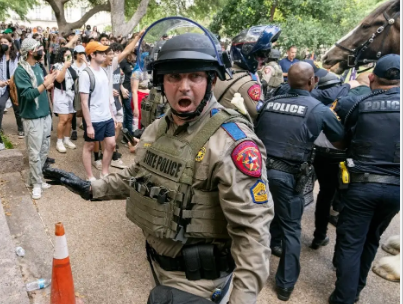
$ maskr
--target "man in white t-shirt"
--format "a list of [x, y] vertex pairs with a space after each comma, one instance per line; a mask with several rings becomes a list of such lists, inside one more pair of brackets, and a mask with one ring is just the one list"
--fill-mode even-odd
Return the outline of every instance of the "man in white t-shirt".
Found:
[[87, 45], [85, 51], [90, 60], [90, 68], [95, 77], [95, 86], [93, 91], [90, 96], [90, 80], [89, 75], [86, 71], [80, 72], [79, 84], [83, 114], [84, 132], [84, 137], [85, 141], [83, 151], [83, 162], [86, 172], [88, 180], [93, 181], [95, 178], [92, 173], [91, 164], [91, 155], [96, 141], [104, 141], [104, 152], [102, 162], [102, 172], [100, 176], [102, 178], [109, 174], [109, 167], [116, 144], [115, 139], [115, 125], [113, 113], [110, 102], [110, 97], [109, 82], [107, 74], [101, 66], [106, 58], [106, 51], [109, 46], [104, 46], [98, 42], [93, 41]]

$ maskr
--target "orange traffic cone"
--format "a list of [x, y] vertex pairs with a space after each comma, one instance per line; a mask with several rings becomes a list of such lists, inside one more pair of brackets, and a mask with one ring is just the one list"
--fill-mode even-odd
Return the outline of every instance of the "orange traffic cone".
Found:
[[64, 225], [60, 222], [55, 225], [55, 247], [52, 270], [51, 293], [51, 299], [50, 304], [76, 304], [72, 274], [69, 257], [67, 245], [67, 241], [65, 235]]

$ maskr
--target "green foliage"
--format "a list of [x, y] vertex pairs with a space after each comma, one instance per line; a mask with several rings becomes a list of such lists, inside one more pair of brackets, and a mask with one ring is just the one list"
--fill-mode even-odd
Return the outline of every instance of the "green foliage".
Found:
[[4, 134], [0, 134], [1, 137], [6, 149], [12, 149], [14, 148], [12, 143]]
[[279, 42], [280, 46], [287, 47], [294, 44], [300, 48], [318, 49], [320, 45], [331, 45], [358, 24], [380, 1], [376, 0], [283, 0], [227, 0], [225, 5], [214, 17], [210, 27], [213, 32], [218, 32], [229, 37], [233, 37], [242, 30], [251, 26], [261, 24], [275, 24], [280, 26], [282, 30]]
[[[161, 1], [151, 0], [148, 6], [147, 12], [140, 22], [140, 28], [148, 25], [162, 18], [170, 16], [180, 16], [187, 17], [200, 23], [205, 26], [208, 26], [212, 15], [214, 15], [217, 11], [223, 7], [227, 0], [193, 0], [193, 4], [189, 4], [189, 0], [159, 0]], [[135, 12], [141, 0], [125, 0], [125, 13], [126, 19], [129, 19]]]
[[5, 20], [10, 17], [9, 13], [10, 11], [14, 11], [21, 19], [22, 20], [27, 20], [26, 18], [27, 12], [28, 14], [29, 9], [33, 8], [37, 3], [36, 0], [15, 0], [11, 1], [7, 0], [0, 0], [0, 20]]

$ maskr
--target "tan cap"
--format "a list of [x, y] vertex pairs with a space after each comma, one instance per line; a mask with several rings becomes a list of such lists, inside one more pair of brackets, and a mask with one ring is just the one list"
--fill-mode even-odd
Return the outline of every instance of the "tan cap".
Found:
[[89, 55], [97, 51], [104, 52], [109, 48], [109, 46], [105, 46], [101, 44], [102, 43], [96, 41], [92, 41], [86, 45], [85, 51], [87, 55]]

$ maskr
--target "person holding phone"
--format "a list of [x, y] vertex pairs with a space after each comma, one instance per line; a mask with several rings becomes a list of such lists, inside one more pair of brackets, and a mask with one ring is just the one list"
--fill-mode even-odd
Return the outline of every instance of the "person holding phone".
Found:
[[47, 93], [53, 86], [54, 81], [56, 77], [56, 71], [44, 77], [43, 71], [37, 63], [42, 59], [44, 54], [43, 49], [39, 42], [31, 38], [26, 38], [21, 45], [19, 64], [14, 73], [14, 80], [16, 85], [20, 111], [23, 122], [29, 162], [29, 173], [27, 183], [29, 186], [33, 186], [32, 195], [32, 199], [40, 199], [42, 190], [50, 188], [50, 185], [45, 182], [43, 178], [42, 170], [47, 158], [49, 150], [51, 127], [52, 120], [50, 114], [50, 108]]
[[57, 137], [56, 150], [62, 153], [66, 153], [66, 147], [70, 149], [75, 149], [76, 145], [71, 142], [70, 135], [72, 124], [72, 119], [75, 112], [73, 105], [74, 95], [74, 80], [78, 77], [76, 72], [72, 66], [72, 56], [71, 51], [67, 48], [60, 48], [55, 60], [56, 62], [53, 68], [58, 71], [53, 94], [53, 112], [58, 114], [59, 120], [57, 128]]

